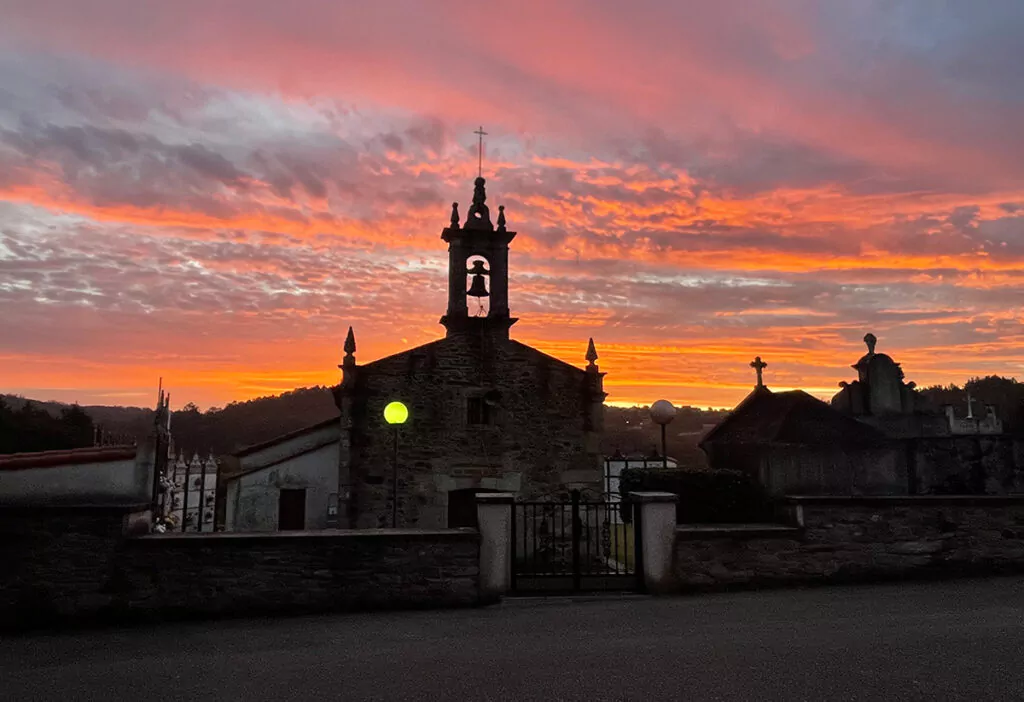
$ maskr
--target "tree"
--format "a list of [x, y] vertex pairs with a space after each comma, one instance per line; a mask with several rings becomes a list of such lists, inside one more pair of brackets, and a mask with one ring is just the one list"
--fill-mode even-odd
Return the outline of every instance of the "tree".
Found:
[[94, 438], [94, 425], [88, 414], [76, 404], [62, 409], [59, 416], [55, 417], [43, 410], [38, 408], [31, 402], [27, 402], [16, 412], [0, 399], [0, 453], [14, 453], [81, 448], [92, 445]]
[[1024, 384], [1015, 379], [993, 375], [972, 378], [962, 387], [952, 384], [945, 386], [932, 386], [921, 389], [920, 394], [932, 405], [933, 409], [939, 409], [945, 405], [952, 405], [958, 417], [964, 417], [967, 413], [967, 399], [969, 393], [973, 401], [973, 409], [975, 416], [984, 416], [986, 404], [994, 406], [998, 417], [1002, 420], [1005, 431], [1019, 435], [1024, 433]]

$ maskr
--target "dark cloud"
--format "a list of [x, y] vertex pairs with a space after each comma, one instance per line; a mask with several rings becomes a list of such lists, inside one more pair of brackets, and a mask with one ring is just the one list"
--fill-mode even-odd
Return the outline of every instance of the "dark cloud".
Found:
[[[425, 14], [419, 2], [343, 4], [321, 0], [246, 3], [14, 0], [0, 30], [0, 188], [14, 204], [0, 204], [0, 313], [19, 333], [0, 338], [0, 351], [28, 365], [57, 354], [66, 366], [120, 368], [147, 359], [234, 372], [260, 358], [265, 367], [314, 362], [330, 370], [337, 359], [301, 355], [318, 346], [334, 349], [349, 322], [366, 329], [366, 354], [393, 352], [396, 336], [426, 341], [444, 302], [444, 246], [436, 239], [453, 199], [468, 205], [475, 168], [475, 127], [486, 124], [489, 205], [504, 204], [518, 236], [513, 253], [513, 304], [526, 336], [557, 345], [600, 332], [620, 347], [610, 362], [614, 373], [647, 373], [659, 383], [731, 382], [735, 357], [766, 348], [779, 372], [833, 384], [869, 328], [924, 372], [961, 373], [967, 358], [980, 370], [1021, 358], [1024, 260], [1024, 145], [1021, 101], [1019, 4], [994, 0], [985, 11], [924, 2], [786, 2], [768, 6], [597, 0], [586, 7], [526, 0], [509, 9], [448, 0]], [[940, 345], [951, 352], [914, 356], [913, 347]], [[165, 341], [168, 328], [188, 343]], [[479, 41], [479, 26], [498, 28]]]

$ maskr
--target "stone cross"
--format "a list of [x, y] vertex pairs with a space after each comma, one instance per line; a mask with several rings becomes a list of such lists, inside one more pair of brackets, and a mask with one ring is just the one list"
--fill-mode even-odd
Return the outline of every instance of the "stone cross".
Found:
[[767, 363], [762, 361], [761, 357], [759, 355], [749, 366], [755, 369], [757, 378], [757, 383], [756, 387], [760, 388], [763, 387], [763, 369], [767, 367]]
[[486, 136], [487, 134], [483, 129], [481, 124], [479, 129], [473, 133], [479, 136], [478, 143], [478, 177], [482, 177], [482, 142], [483, 136]]
[[967, 419], [974, 419], [973, 413], [973, 409], [974, 399], [969, 392], [967, 395]]

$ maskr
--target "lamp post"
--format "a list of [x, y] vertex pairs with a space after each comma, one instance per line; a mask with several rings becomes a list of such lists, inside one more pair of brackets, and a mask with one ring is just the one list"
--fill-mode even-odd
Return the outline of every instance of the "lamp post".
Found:
[[392, 524], [392, 528], [397, 528], [398, 498], [398, 452], [399, 428], [408, 420], [409, 414], [408, 408], [401, 401], [392, 401], [385, 406], [383, 414], [385, 421], [394, 428], [393, 447], [393, 487]]
[[677, 411], [670, 401], [664, 400], [658, 400], [651, 405], [650, 412], [652, 420], [661, 426], [661, 438], [662, 446], [663, 468], [667, 468], [667, 448], [666, 427], [675, 418]]

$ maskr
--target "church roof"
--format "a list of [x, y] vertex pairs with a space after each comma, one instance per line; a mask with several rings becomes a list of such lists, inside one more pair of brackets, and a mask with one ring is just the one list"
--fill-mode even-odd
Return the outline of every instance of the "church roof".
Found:
[[[407, 358], [413, 355], [427, 353], [433, 350], [465, 343], [465, 339], [457, 337], [444, 337], [375, 360], [360, 366], [360, 370], [379, 368], [393, 362], [398, 359]], [[509, 348], [518, 348], [530, 354], [544, 359], [550, 363], [574, 370], [582, 374], [587, 373], [584, 369], [546, 353], [534, 347], [514, 339], [509, 338], [499, 341], [503, 344], [507, 344]]]
[[759, 387], [749, 395], [728, 415], [706, 435], [700, 444], [719, 443], [775, 444], [862, 446], [878, 445], [888, 441], [885, 436], [871, 427], [844, 415], [825, 403], [800, 390], [775, 393], [764, 387]]

